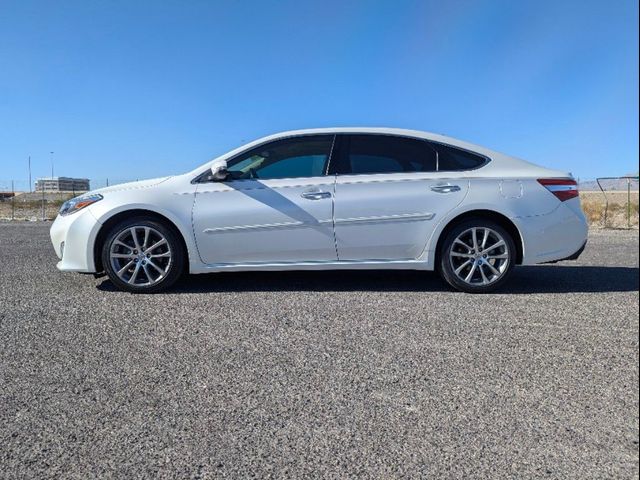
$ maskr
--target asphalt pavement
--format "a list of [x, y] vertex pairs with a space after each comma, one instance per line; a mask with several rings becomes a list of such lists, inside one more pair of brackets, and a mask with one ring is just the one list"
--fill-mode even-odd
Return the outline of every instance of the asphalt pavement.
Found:
[[67, 477], [170, 478], [259, 477], [474, 478], [638, 478], [638, 231], [594, 231], [579, 261], [517, 269], [507, 289], [496, 295], [470, 295], [451, 291], [435, 274], [420, 272], [349, 272], [223, 273], [188, 277], [167, 294], [133, 295], [116, 291], [106, 278], [57, 272], [46, 223], [0, 223], [0, 477], [7, 478]]

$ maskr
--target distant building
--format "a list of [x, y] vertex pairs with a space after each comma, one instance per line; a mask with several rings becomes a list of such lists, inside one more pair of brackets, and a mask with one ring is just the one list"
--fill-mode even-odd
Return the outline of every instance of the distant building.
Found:
[[55, 192], [65, 191], [68, 192], [82, 192], [90, 190], [89, 179], [62, 177], [46, 177], [37, 179], [35, 187], [36, 191]]

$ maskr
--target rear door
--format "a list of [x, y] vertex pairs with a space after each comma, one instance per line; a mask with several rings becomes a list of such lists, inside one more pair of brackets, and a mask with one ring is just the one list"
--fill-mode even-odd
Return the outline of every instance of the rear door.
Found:
[[460, 204], [468, 190], [469, 180], [458, 178], [448, 179], [446, 173], [437, 171], [438, 157], [437, 151], [426, 140], [392, 135], [368, 134], [338, 135], [336, 161], [332, 163], [332, 172], [336, 174], [334, 216], [335, 234], [339, 260], [412, 260], [420, 257], [438, 219]]

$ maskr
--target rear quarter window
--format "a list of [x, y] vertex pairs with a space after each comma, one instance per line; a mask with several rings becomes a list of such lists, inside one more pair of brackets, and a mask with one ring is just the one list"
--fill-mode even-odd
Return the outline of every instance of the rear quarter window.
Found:
[[461, 171], [477, 169], [488, 162], [488, 158], [472, 152], [447, 145], [431, 142], [431, 146], [438, 152], [438, 171]]

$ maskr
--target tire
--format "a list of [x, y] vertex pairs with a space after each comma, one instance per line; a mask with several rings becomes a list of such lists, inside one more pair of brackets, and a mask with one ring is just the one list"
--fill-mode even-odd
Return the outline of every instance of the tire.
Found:
[[106, 273], [114, 285], [120, 290], [135, 293], [155, 293], [167, 289], [179, 279], [185, 268], [185, 251], [178, 232], [163, 222], [145, 217], [134, 217], [120, 222], [111, 228], [102, 247], [102, 262]]
[[454, 226], [446, 235], [440, 249], [437, 267], [440, 274], [447, 283], [457, 290], [469, 293], [486, 293], [494, 291], [503, 286], [512, 272], [516, 262], [516, 248], [513, 238], [502, 226], [490, 220], [480, 218], [466, 220]]

